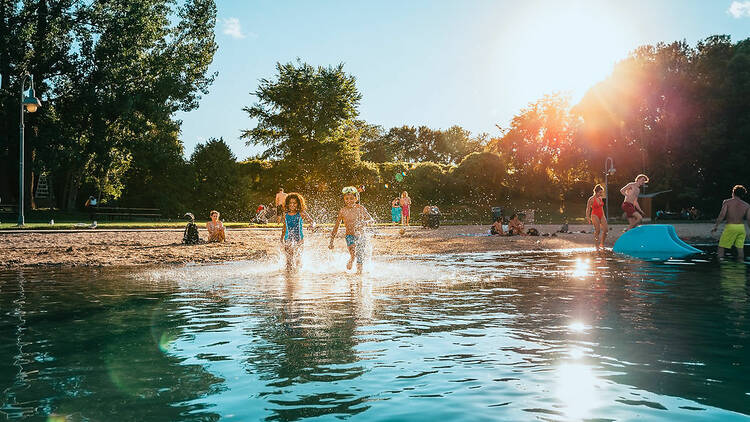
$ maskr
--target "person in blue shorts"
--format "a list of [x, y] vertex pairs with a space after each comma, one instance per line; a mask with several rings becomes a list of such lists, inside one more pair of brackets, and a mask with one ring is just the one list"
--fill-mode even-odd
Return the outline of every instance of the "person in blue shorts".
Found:
[[347, 264], [347, 270], [351, 269], [355, 260], [357, 261], [357, 272], [361, 274], [362, 270], [367, 240], [365, 236], [364, 229], [367, 225], [371, 225], [374, 221], [364, 206], [358, 203], [359, 193], [356, 187], [352, 186], [346, 186], [342, 191], [345, 206], [340, 211], [335, 222], [331, 235], [329, 249], [333, 249], [334, 245], [334, 240], [340, 224], [343, 220], [346, 230], [345, 238], [348, 250], [350, 254], [350, 259]]

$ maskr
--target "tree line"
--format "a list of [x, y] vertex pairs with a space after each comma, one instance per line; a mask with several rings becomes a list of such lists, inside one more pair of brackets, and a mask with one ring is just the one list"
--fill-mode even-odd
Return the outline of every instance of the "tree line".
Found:
[[605, 159], [613, 157], [618, 172], [609, 178], [618, 188], [639, 172], [651, 175], [650, 191], [672, 190], [664, 195], [673, 209], [693, 205], [710, 212], [736, 183], [748, 183], [750, 115], [750, 39], [733, 42], [726, 36], [711, 36], [691, 47], [685, 41], [641, 46], [617, 63], [609, 77], [593, 86], [576, 105], [566, 94], [552, 93], [527, 105], [497, 134], [473, 134], [458, 125], [443, 129], [410, 124], [386, 129], [359, 117], [361, 94], [343, 65], [316, 66], [300, 61], [277, 64], [275, 74], [259, 81], [255, 103], [243, 108], [254, 125], [241, 132], [243, 141], [266, 148], [260, 155], [239, 161], [222, 138], [201, 143], [186, 160], [175, 112], [193, 110], [216, 76], [207, 71], [217, 47], [213, 37], [217, 10], [212, 0], [111, 0], [105, 3], [41, 0], [17, 3], [0, 0], [0, 72], [2, 76], [0, 123], [1, 198], [16, 197], [18, 143], [17, 134], [19, 78], [13, 77], [25, 69], [35, 74], [37, 95], [45, 102], [39, 113], [27, 115], [27, 179], [29, 206], [35, 206], [34, 189], [40, 175], [51, 175], [56, 208], [73, 209], [83, 205], [79, 192], [98, 192], [105, 201], [124, 206], [158, 207], [171, 217], [189, 210], [200, 215], [216, 207], [229, 219], [250, 219], [257, 205], [270, 202], [279, 187], [304, 193], [320, 214], [336, 208], [342, 185], [364, 185], [363, 202], [385, 214], [390, 199], [407, 189], [417, 204], [437, 205], [459, 216], [485, 215], [490, 205], [546, 209], [563, 215], [582, 216], [584, 201], [594, 183], [603, 182]]

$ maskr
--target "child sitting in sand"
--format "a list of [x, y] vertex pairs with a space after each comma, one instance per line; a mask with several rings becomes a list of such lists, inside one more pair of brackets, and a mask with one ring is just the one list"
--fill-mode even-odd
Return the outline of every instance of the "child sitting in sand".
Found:
[[490, 234], [493, 235], [505, 235], [505, 233], [503, 229], [503, 217], [499, 216], [492, 225], [490, 229]]
[[222, 221], [219, 220], [220, 213], [215, 210], [211, 210], [210, 215], [211, 221], [207, 222], [206, 227], [209, 235], [208, 242], [225, 242], [225, 229], [223, 225]]
[[288, 271], [294, 270], [299, 268], [301, 254], [303, 247], [303, 242], [304, 238], [303, 231], [303, 220], [311, 224], [314, 230], [315, 223], [306, 211], [306, 203], [302, 195], [292, 192], [285, 197], [284, 204], [284, 210], [286, 210], [283, 217], [281, 240], [286, 257], [286, 267]]
[[525, 236], [526, 234], [524, 231], [524, 224], [519, 218], [518, 214], [514, 213], [511, 218], [508, 224], [508, 235], [512, 236], [517, 235]]
[[347, 264], [347, 269], [350, 270], [356, 257], [357, 263], [357, 272], [361, 274], [366, 246], [366, 240], [364, 230], [366, 226], [372, 224], [374, 221], [364, 206], [357, 203], [359, 194], [356, 188], [352, 186], [346, 186], [342, 191], [345, 206], [340, 211], [338, 215], [331, 234], [329, 249], [333, 249], [334, 245], [334, 240], [340, 224], [343, 220], [346, 230], [345, 238], [350, 255], [350, 259]]

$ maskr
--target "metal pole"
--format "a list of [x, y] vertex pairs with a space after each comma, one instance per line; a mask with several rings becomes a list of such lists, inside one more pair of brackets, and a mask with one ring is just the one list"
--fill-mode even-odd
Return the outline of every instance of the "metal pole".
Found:
[[611, 157], [607, 157], [605, 161], [605, 205], [606, 219], [609, 220], [609, 208], [608, 203], [609, 205], [608, 196], [608, 176], [610, 173], [614, 173], [615, 169], [614, 168], [614, 161]]
[[25, 222], [24, 215], [24, 103], [24, 92], [25, 74], [22, 80], [20, 99], [20, 127], [19, 162], [19, 189], [18, 212], [18, 226], [24, 226]]

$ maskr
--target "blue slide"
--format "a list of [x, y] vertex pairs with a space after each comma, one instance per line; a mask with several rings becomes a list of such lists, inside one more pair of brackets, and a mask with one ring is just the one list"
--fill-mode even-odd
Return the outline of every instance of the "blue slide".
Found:
[[665, 260], [671, 258], [680, 258], [695, 254], [702, 253], [702, 251], [687, 244], [678, 237], [673, 226], [661, 224], [653, 224], [651, 225], [642, 225], [628, 231], [618, 238], [613, 248], [613, 252], [629, 255], [637, 258], [646, 259]]

